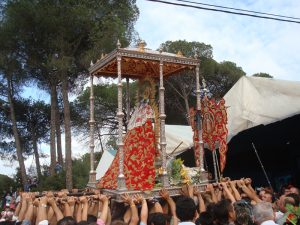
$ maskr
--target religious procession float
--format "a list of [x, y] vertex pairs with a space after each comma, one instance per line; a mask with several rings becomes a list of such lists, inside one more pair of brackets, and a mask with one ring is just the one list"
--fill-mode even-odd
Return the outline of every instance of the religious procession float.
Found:
[[[118, 199], [123, 193], [133, 194], [140, 193], [148, 197], [155, 197], [162, 188], [167, 189], [172, 196], [180, 193], [181, 186], [186, 183], [191, 183], [203, 191], [209, 180], [208, 173], [204, 168], [204, 146], [213, 151], [214, 177], [217, 182], [220, 178], [225, 166], [227, 146], [226, 142], [227, 134], [226, 124], [227, 120], [225, 102], [222, 98], [218, 103], [209, 99], [205, 94], [205, 80], [201, 81], [199, 72], [200, 62], [197, 56], [190, 58], [183, 56], [180, 51], [176, 54], [166, 53], [161, 50], [155, 51], [145, 48], [145, 44], [142, 40], [136, 48], [121, 48], [120, 42], [117, 43], [117, 48], [100, 59], [89, 68], [90, 78], [90, 148], [91, 165], [88, 186], [101, 189], [104, 194], [115, 195]], [[164, 84], [165, 80], [186, 70], [194, 71], [196, 80], [196, 109], [191, 109], [189, 118], [192, 129], [192, 135], [195, 163], [196, 167], [190, 168], [185, 167], [180, 160], [173, 163], [173, 167], [168, 166], [171, 153], [175, 151], [177, 147], [170, 147], [166, 138], [165, 89]], [[117, 120], [118, 126], [117, 152], [110, 166], [100, 180], [96, 180], [96, 172], [94, 166], [94, 150], [95, 146], [94, 133], [95, 120], [94, 113], [94, 104], [93, 83], [95, 77], [104, 77], [117, 78], [118, 96]], [[130, 109], [130, 103], [128, 94], [130, 90], [126, 90], [126, 107], [123, 107], [123, 78], [127, 79], [126, 89], [129, 89], [129, 79], [137, 81], [138, 85], [136, 96], [136, 105], [134, 109]], [[124, 117], [123, 108], [126, 108], [126, 116], [131, 115], [127, 120], [127, 133], [124, 132]], [[200, 82], [205, 95], [201, 97]], [[218, 147], [219, 154], [215, 153]]]

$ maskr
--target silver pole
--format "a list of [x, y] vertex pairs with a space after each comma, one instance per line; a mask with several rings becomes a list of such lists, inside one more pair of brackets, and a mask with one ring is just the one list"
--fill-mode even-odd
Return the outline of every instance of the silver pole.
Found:
[[94, 100], [93, 81], [93, 76], [91, 73], [90, 78], [90, 118], [89, 122], [90, 128], [90, 132], [89, 136], [90, 140], [89, 146], [90, 150], [90, 169], [88, 186], [90, 186], [94, 187], [96, 182], [96, 172], [94, 169], [94, 150], [95, 146], [94, 141], [95, 124], [94, 113]]
[[[161, 55], [160, 62], [160, 68], [159, 66], [160, 75], [159, 73], [160, 78], [159, 97], [159, 108], [160, 116], [159, 114], [160, 122], [160, 146], [162, 154], [162, 170], [163, 168], [162, 175], [162, 181], [163, 187], [168, 187], [170, 186], [167, 172], [166, 163], [166, 148], [167, 142], [166, 144], [165, 129], [165, 117], [166, 119], [165, 108], [164, 95], [165, 89], [163, 83], [163, 60]], [[162, 49], [160, 49], [160, 54], [162, 53]]]
[[127, 125], [128, 125], [130, 117], [130, 97], [129, 82], [129, 78], [126, 78], [126, 115], [127, 113], [126, 117]]
[[[200, 91], [200, 87], [199, 70], [199, 63], [196, 67], [196, 88], [197, 106], [197, 113], [200, 113], [200, 119], [200, 124], [202, 123], [201, 116], [201, 106]], [[199, 146], [200, 156], [200, 172], [204, 172], [205, 171], [204, 166], [204, 162], [203, 157], [204, 159], [204, 154], [202, 134], [202, 128], [200, 128], [198, 134], [199, 135], [198, 137], [199, 143], [198, 141]], [[197, 58], [197, 55], [195, 55], [195, 58]]]
[[[122, 87], [121, 66], [121, 55], [119, 51], [117, 53], [117, 63], [118, 83], [118, 108], [117, 112], [118, 128], [118, 141], [117, 146], [118, 144], [119, 158], [119, 173], [117, 183], [117, 190], [121, 191], [127, 189], [126, 186], [124, 172], [124, 154], [123, 150], [124, 145], [123, 140], [123, 120], [124, 114], [122, 110]], [[120, 49], [121, 45], [118, 39], [117, 47], [118, 51]]]

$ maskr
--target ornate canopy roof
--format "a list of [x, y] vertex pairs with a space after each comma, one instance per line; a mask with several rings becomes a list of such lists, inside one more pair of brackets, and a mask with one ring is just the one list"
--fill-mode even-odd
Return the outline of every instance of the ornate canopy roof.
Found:
[[123, 78], [126, 77], [134, 79], [143, 78], [141, 77], [150, 76], [155, 79], [159, 79], [159, 71], [160, 59], [164, 60], [163, 61], [163, 76], [165, 77], [170, 76], [184, 70], [193, 69], [199, 64], [199, 60], [191, 58], [184, 57], [180, 52], [176, 54], [169, 53], [163, 52], [155, 51], [139, 46], [139, 48], [119, 48], [104, 56], [89, 68], [89, 73], [95, 76], [113, 77], [113, 78], [117, 77], [117, 56], [120, 55], [121, 57], [121, 74]]

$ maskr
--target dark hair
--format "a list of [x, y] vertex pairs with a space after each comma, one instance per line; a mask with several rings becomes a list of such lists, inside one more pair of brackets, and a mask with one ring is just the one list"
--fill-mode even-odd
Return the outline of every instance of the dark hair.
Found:
[[122, 220], [115, 220], [113, 221], [112, 221], [111, 225], [129, 225], [126, 223]]
[[149, 214], [148, 220], [147, 221], [147, 225], [152, 225], [150, 224], [157, 225], [166, 225], [167, 221], [167, 220], [165, 216], [163, 213], [157, 212], [158, 213], [153, 213]]
[[231, 201], [227, 199], [224, 199], [215, 204], [214, 209], [214, 218], [216, 222], [216, 224], [228, 224], [229, 222], [229, 212], [234, 209], [233, 208], [231, 204]]
[[290, 193], [286, 195], [286, 197], [290, 197], [290, 198], [294, 199], [295, 205], [295, 206], [299, 206], [300, 198], [299, 200], [299, 195], [298, 195], [294, 193]]
[[113, 200], [112, 202], [111, 200], [111, 218], [112, 216], [111, 220], [113, 221], [118, 220], [123, 220], [123, 217], [125, 212], [127, 208], [125, 207], [123, 202], [118, 202]]
[[177, 216], [181, 222], [193, 220], [196, 212], [196, 206], [193, 199], [190, 198], [185, 196], [180, 196], [176, 202], [176, 214]]
[[251, 203], [248, 202], [242, 199], [243, 200], [238, 201], [234, 203], [234, 208], [236, 215], [236, 224], [239, 225], [250, 225], [254, 224], [253, 208], [251, 204]]
[[57, 225], [75, 225], [77, 224], [74, 218], [70, 216], [68, 216], [63, 218], [57, 222]]
[[88, 224], [93, 223], [91, 222], [96, 222], [97, 221], [97, 217], [93, 215], [88, 214], [90, 215], [87, 216], [87, 220]]
[[76, 224], [78, 225], [86, 225], [90, 224], [86, 221], [80, 221], [80, 222]]
[[201, 212], [199, 216], [195, 222], [196, 225], [213, 225], [213, 217], [211, 213], [207, 212]]

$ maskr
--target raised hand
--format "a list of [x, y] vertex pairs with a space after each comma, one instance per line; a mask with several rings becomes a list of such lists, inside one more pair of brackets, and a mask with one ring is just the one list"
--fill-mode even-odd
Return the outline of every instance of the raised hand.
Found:
[[[210, 192], [214, 191], [214, 187], [213, 184], [207, 184], [206, 188], [206, 192]], [[217, 188], [217, 183], [216, 186]]]
[[193, 189], [193, 195], [196, 196], [201, 196], [201, 193], [198, 187], [194, 186]]
[[166, 200], [170, 198], [169, 192], [164, 188], [162, 188], [159, 192], [160, 196]]
[[86, 196], [80, 196], [79, 201], [84, 204], [88, 202], [88, 200]]
[[130, 204], [134, 203], [132, 197], [127, 193], [126, 193], [121, 196], [124, 202], [128, 203], [126, 204]]
[[74, 206], [75, 205], [75, 201], [76, 201], [74, 197], [72, 196], [67, 198], [67, 202], [69, 205], [70, 206]]
[[55, 204], [56, 204], [56, 202], [54, 198], [55, 197], [48, 197], [47, 200], [48, 204], [52, 206]]
[[144, 197], [140, 194], [135, 194], [134, 197], [134, 202], [137, 203], [142, 203], [142, 202], [144, 199]]
[[108, 197], [106, 195], [102, 194], [98, 194], [98, 199], [102, 202], [108, 201]]

